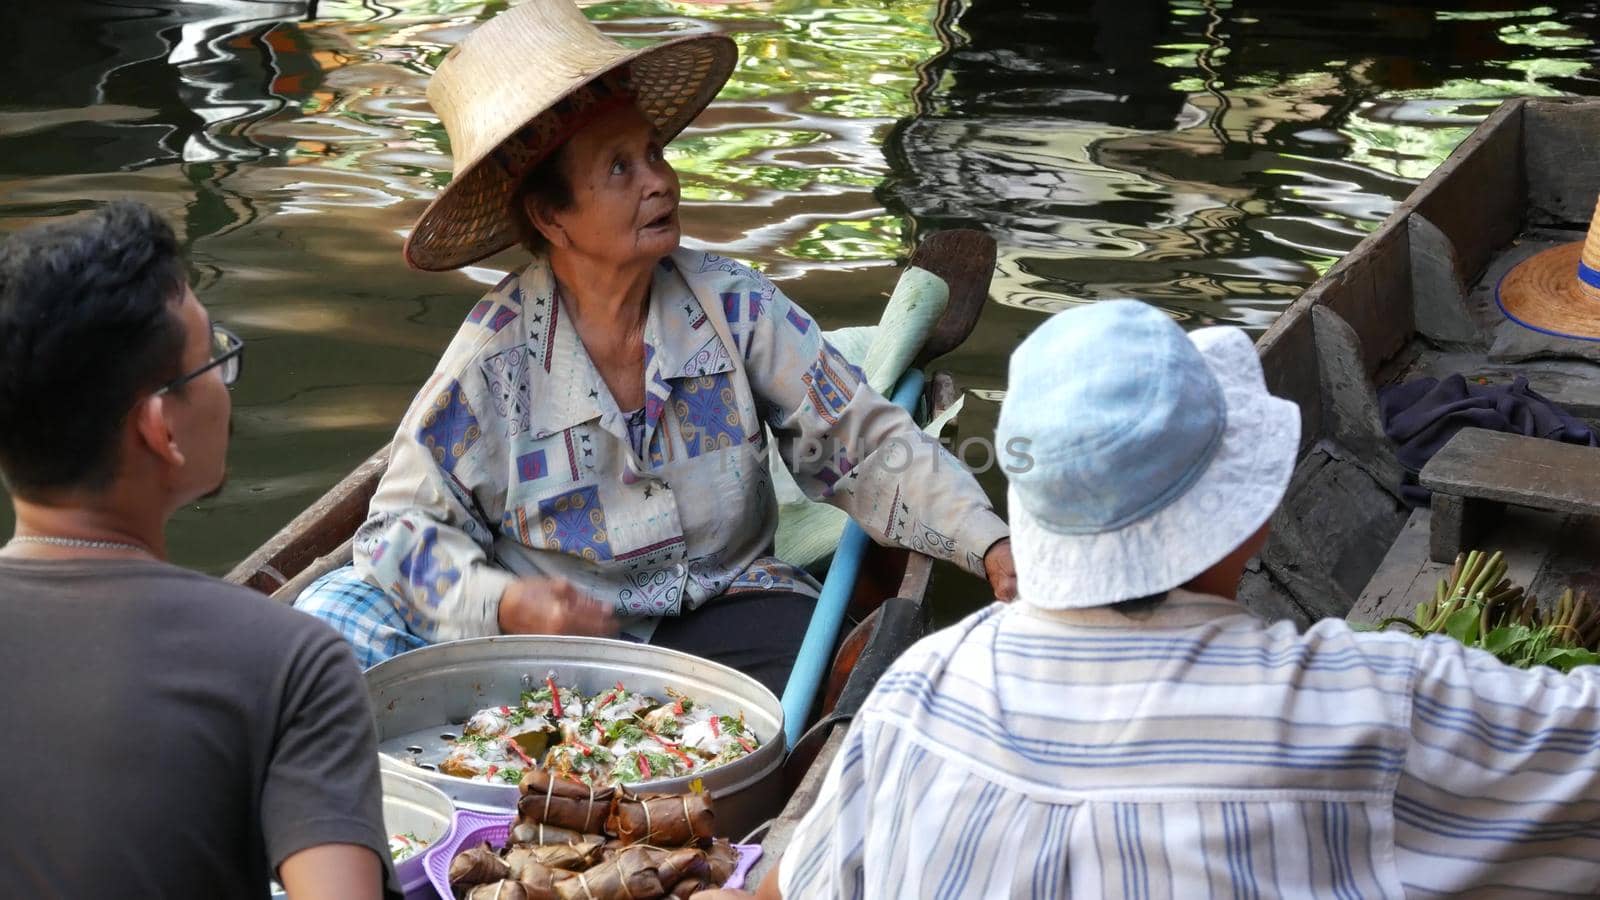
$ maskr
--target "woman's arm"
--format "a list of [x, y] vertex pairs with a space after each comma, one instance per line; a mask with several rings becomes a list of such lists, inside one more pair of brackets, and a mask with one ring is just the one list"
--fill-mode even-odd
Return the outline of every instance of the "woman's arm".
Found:
[[988, 498], [967, 469], [917, 426], [908, 414], [872, 389], [860, 369], [848, 363], [823, 337], [815, 321], [774, 287], [759, 292], [771, 298], [757, 304], [748, 337], [747, 372], [767, 422], [777, 439], [778, 451], [806, 496], [841, 507], [879, 543], [896, 544], [935, 557], [950, 560], [993, 583], [998, 593], [1011, 575], [1008, 550], [995, 547], [1008, 535], [1007, 525], [994, 514]]
[[417, 396], [392, 441], [389, 465], [370, 504], [368, 521], [358, 530], [353, 552], [358, 571], [410, 607], [409, 624], [422, 637], [434, 641], [499, 634], [499, 598], [516, 578], [488, 560], [495, 533], [491, 516], [499, 516], [507, 488], [504, 481], [498, 423], [480, 417], [491, 409], [465, 376], [459, 380], [442, 368]]

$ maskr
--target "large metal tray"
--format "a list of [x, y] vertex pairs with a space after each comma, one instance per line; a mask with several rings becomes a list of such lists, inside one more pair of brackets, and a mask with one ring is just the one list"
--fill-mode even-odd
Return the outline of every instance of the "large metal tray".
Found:
[[681, 778], [653, 780], [630, 786], [634, 791], [684, 791], [698, 778], [714, 799], [719, 832], [737, 838], [774, 815], [782, 803], [783, 715], [778, 699], [759, 682], [731, 668], [669, 649], [600, 638], [519, 635], [481, 638], [439, 644], [402, 654], [367, 670], [366, 677], [377, 722], [380, 753], [412, 775], [444, 791], [459, 807], [489, 811], [514, 810], [517, 787], [458, 779], [435, 770], [470, 714], [488, 706], [515, 703], [523, 690], [541, 685], [546, 674], [586, 694], [600, 693], [620, 681], [630, 690], [665, 698], [669, 686], [732, 716], [741, 713], [761, 744], [756, 751], [736, 761]]

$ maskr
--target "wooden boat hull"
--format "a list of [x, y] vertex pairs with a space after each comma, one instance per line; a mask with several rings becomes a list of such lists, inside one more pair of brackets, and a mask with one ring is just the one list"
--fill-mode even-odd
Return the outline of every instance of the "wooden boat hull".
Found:
[[[1269, 388], [1300, 405], [1303, 425], [1300, 462], [1266, 548], [1247, 574], [1240, 597], [1259, 614], [1306, 623], [1331, 615], [1372, 621], [1415, 605], [1448, 567], [1427, 558], [1432, 532], [1429, 509], [1411, 510], [1398, 495], [1402, 468], [1379, 420], [1374, 389], [1418, 377], [1462, 373], [1470, 380], [1504, 384], [1521, 373], [1535, 390], [1582, 418], [1600, 422], [1600, 344], [1552, 338], [1508, 321], [1494, 303], [1495, 288], [1509, 267], [1542, 248], [1582, 237], [1600, 191], [1600, 158], [1591, 151], [1600, 130], [1600, 102], [1578, 99], [1516, 100], [1501, 105], [1374, 231], [1295, 302], [1257, 343]], [[1507, 549], [1513, 578], [1539, 596], [1554, 599], [1560, 586], [1600, 582], [1592, 561], [1600, 544], [1592, 516], [1511, 509], [1501, 527], [1482, 537], [1487, 546]], [[1484, 460], [1485, 477], [1494, 477], [1494, 460]]]

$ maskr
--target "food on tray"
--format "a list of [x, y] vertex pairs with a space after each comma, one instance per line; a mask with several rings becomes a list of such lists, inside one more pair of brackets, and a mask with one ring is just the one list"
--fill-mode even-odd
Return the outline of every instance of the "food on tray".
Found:
[[420, 838], [411, 831], [390, 836], [389, 844], [392, 860], [397, 863], [416, 856], [426, 849], [429, 842]]
[[654, 845], [677, 846], [713, 837], [714, 817], [708, 798], [702, 793], [675, 795], [619, 796], [612, 807], [606, 823], [608, 832], [615, 835], [625, 844], [645, 843]]
[[598, 789], [592, 785], [558, 776], [548, 769], [535, 767], [526, 770], [521, 779], [522, 790], [517, 806], [519, 823], [532, 826], [551, 825], [585, 834], [594, 834], [602, 831], [614, 792], [613, 788]]
[[[619, 681], [614, 688], [589, 698], [547, 676], [539, 690], [524, 691], [517, 704], [481, 709], [471, 716], [438, 769], [453, 776], [493, 783], [516, 784], [537, 765], [562, 776], [592, 785], [625, 784], [690, 775], [747, 755], [760, 746], [740, 715], [727, 716], [668, 688], [666, 701], [627, 690]], [[592, 832], [599, 824], [585, 820], [568, 823], [560, 813], [534, 822]]]
[[[509, 834], [507, 846], [497, 853], [486, 844], [459, 852], [449, 865], [450, 884], [459, 900], [650, 900], [669, 897], [688, 898], [693, 892], [723, 886], [737, 867], [737, 851], [726, 839], [713, 838], [714, 816], [710, 799], [699, 789], [687, 794], [633, 795], [622, 789], [599, 789], [534, 768], [520, 784], [519, 815]], [[604, 795], [604, 813], [594, 825], [600, 833], [577, 835], [563, 843], [518, 840], [538, 833], [547, 814], [545, 802], [561, 799], [585, 802], [566, 806], [569, 821], [594, 821], [587, 801]]]
[[477, 847], [469, 848], [456, 854], [449, 865], [448, 878], [452, 885], [468, 885], [492, 882], [508, 878], [511, 874], [509, 865], [485, 842]]

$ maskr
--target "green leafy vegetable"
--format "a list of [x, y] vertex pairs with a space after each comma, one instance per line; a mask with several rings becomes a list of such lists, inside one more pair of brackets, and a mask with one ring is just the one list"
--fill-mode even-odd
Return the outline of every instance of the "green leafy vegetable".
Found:
[[1377, 624], [1379, 630], [1397, 624], [1418, 635], [1444, 634], [1464, 644], [1492, 653], [1503, 662], [1516, 667], [1549, 666], [1565, 672], [1577, 666], [1600, 664], [1600, 607], [1590, 603], [1587, 593], [1565, 590], [1552, 609], [1542, 609], [1536, 599], [1511, 583], [1502, 554], [1473, 551], [1460, 555], [1447, 576], [1438, 583], [1432, 597], [1417, 606], [1414, 618], [1394, 617]]

